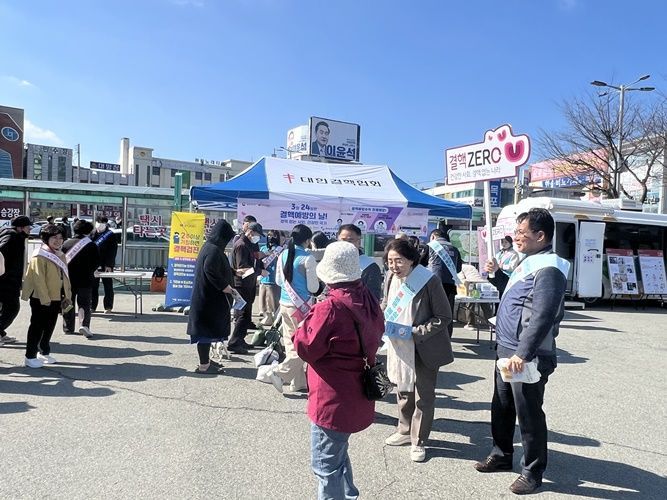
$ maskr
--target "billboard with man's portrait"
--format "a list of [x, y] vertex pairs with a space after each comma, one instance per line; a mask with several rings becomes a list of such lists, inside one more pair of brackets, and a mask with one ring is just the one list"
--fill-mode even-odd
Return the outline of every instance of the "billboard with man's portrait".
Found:
[[309, 155], [314, 156], [342, 161], [359, 162], [359, 154], [360, 128], [358, 124], [337, 121], [319, 117], [311, 117], [309, 123], [310, 136], [309, 143]]

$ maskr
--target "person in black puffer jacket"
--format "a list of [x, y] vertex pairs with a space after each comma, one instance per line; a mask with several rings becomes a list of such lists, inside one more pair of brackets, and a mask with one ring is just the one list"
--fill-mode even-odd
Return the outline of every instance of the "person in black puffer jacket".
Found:
[[25, 265], [25, 243], [30, 233], [31, 225], [30, 219], [26, 216], [18, 216], [12, 220], [11, 227], [0, 230], [0, 251], [4, 258], [5, 272], [0, 278], [0, 345], [12, 343], [16, 341], [15, 337], [7, 335], [6, 329], [10, 326], [18, 314], [20, 307], [20, 295]]
[[[92, 338], [92, 333], [90, 329], [92, 288], [95, 279], [94, 274], [100, 263], [98, 248], [89, 237], [94, 228], [91, 222], [79, 219], [74, 225], [74, 237], [64, 243], [62, 249], [66, 257], [72, 291], [72, 304], [76, 301], [80, 325], [79, 332], [88, 338]], [[63, 315], [63, 329], [66, 334], [75, 333], [75, 309], [73, 308]]]

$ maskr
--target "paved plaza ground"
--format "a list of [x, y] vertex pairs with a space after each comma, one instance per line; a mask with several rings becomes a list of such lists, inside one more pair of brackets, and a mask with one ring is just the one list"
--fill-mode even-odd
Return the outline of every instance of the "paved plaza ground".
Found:
[[[0, 348], [0, 498], [175, 498], [314, 499], [317, 485], [309, 465], [309, 427], [303, 395], [279, 394], [272, 386], [256, 382], [252, 356], [233, 357], [224, 376], [204, 377], [191, 373], [197, 362], [195, 348], [187, 344], [184, 315], [148, 312], [135, 320], [131, 296], [117, 295], [117, 313], [93, 316], [94, 339], [62, 335], [59, 321], [51, 349], [59, 364], [36, 370], [22, 367], [29, 309], [25, 304], [10, 331], [21, 343]], [[550, 462], [539, 498], [661, 499], [667, 497], [667, 358], [666, 353], [667, 309], [636, 310], [622, 305], [611, 311], [608, 306], [567, 312], [559, 340], [559, 366], [547, 385], [545, 406], [550, 430]], [[416, 464], [409, 461], [409, 448], [390, 448], [383, 444], [397, 422], [394, 396], [376, 405], [376, 424], [351, 438], [350, 451], [356, 482], [364, 499], [477, 499], [513, 497], [507, 488], [518, 473], [479, 474], [472, 463], [485, 457], [490, 447], [490, 405], [494, 354], [487, 336], [477, 345], [474, 334], [456, 325], [454, 336], [455, 362], [441, 370], [437, 392], [436, 415], [426, 463]], [[145, 295], [146, 311], [162, 297]], [[515, 472], [521, 455], [515, 453]]]

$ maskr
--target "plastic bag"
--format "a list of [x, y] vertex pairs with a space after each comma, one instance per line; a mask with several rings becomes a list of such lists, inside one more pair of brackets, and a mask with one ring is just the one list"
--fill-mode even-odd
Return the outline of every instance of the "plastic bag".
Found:
[[526, 363], [525, 361], [523, 371], [519, 373], [513, 373], [508, 370], [509, 358], [501, 358], [497, 360], [497, 366], [500, 372], [503, 381], [511, 383], [525, 383], [530, 384], [538, 382], [541, 376], [537, 368], [537, 362], [534, 360]]
[[270, 365], [274, 360], [278, 361], [280, 355], [276, 351], [272, 346], [268, 346], [260, 351], [254, 355], [254, 362], [256, 367], [259, 367], [263, 365]]
[[272, 363], [273, 364], [267, 365], [263, 365], [259, 366], [257, 371], [256, 380], [266, 383], [271, 383], [271, 372], [274, 367], [278, 364], [277, 360]]

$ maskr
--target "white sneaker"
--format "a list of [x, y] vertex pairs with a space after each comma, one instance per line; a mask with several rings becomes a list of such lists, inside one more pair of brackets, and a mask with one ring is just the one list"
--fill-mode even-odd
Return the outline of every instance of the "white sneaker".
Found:
[[411, 443], [411, 436], [403, 434], [397, 432], [385, 439], [385, 444], [391, 446], [400, 446], [407, 445]]
[[37, 354], [37, 359], [42, 361], [44, 365], [45, 364], [56, 364], [57, 360], [51, 356], [49, 355], [44, 355], [40, 353]]
[[425, 460], [426, 456], [426, 452], [424, 447], [423, 446], [419, 446], [413, 445], [411, 449], [410, 457], [412, 461], [417, 462], [422, 462]]
[[7, 335], [0, 337], [0, 345], [15, 343], [17, 339], [14, 337]]
[[276, 390], [280, 393], [283, 393], [283, 379], [272, 370], [270, 374], [271, 380], [271, 382]]
[[44, 362], [40, 359], [36, 358], [28, 358], [26, 357], [24, 361], [24, 366], [31, 368], [39, 368], [43, 367]]
[[476, 330], [476, 327], [472, 325], [468, 324], [466, 324], [463, 328], [467, 330]]
[[93, 333], [91, 331], [88, 327], [83, 326], [79, 328], [79, 333], [89, 339], [93, 337]]

